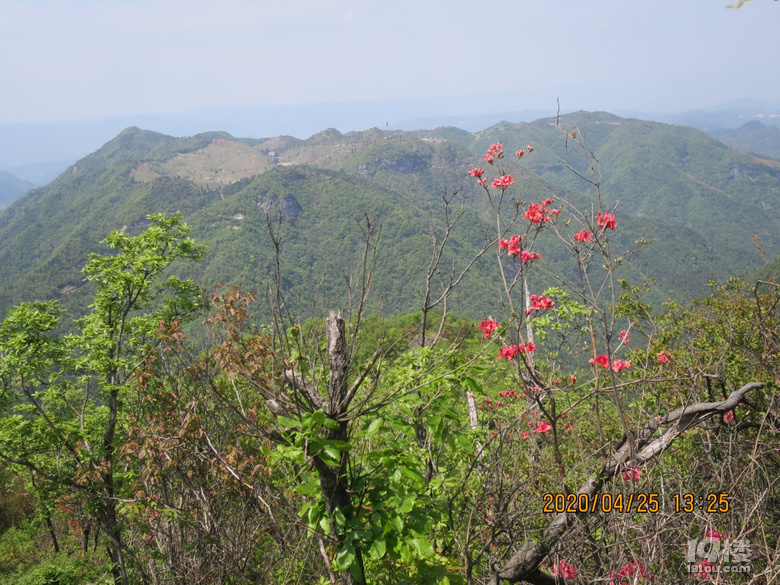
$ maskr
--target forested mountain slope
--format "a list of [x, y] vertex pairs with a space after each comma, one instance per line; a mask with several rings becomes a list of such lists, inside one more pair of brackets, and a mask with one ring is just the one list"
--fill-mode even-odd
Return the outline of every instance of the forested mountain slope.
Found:
[[[210, 252], [193, 274], [207, 287], [216, 282], [241, 282], [246, 286], [266, 291], [276, 259], [267, 221], [282, 216], [281, 256], [285, 290], [293, 307], [343, 308], [347, 303], [346, 276], [359, 267], [363, 242], [361, 224], [368, 215], [381, 231], [374, 301], [376, 310], [395, 313], [419, 309], [420, 293], [431, 252], [431, 224], [442, 234], [444, 215], [443, 193], [467, 197], [467, 210], [448, 247], [447, 271], [464, 265], [494, 233], [486, 220], [489, 201], [467, 172], [475, 166], [487, 166], [481, 155], [491, 143], [504, 142], [507, 154], [503, 164], [513, 164], [514, 150], [534, 146], [511, 170], [517, 181], [509, 194], [524, 203], [551, 198], [558, 204], [589, 208], [595, 191], [566, 165], [592, 178], [579, 140], [594, 153], [605, 199], [617, 205], [619, 247], [628, 252], [641, 237], [650, 241], [618, 274], [635, 282], [656, 278], [654, 301], [672, 297], [682, 301], [705, 291], [708, 278], [722, 278], [761, 265], [753, 235], [771, 257], [780, 251], [780, 163], [753, 157], [688, 128], [583, 112], [527, 124], [500, 124], [475, 134], [451, 128], [412, 132], [384, 132], [377, 129], [343, 134], [332, 128], [303, 141], [288, 136], [248, 141], [217, 132], [182, 139], [131, 128], [77, 163], [48, 186], [33, 190], [0, 214], [0, 309], [30, 298], [59, 298], [82, 305], [87, 297], [79, 270], [89, 252], [101, 250], [99, 241], [113, 229], [140, 232], [149, 213], [182, 213], [198, 238], [210, 242]], [[454, 298], [458, 310], [478, 317], [500, 304], [489, 264], [479, 265]], [[546, 274], [555, 274], [561, 251], [553, 236], [544, 245]], [[540, 286], [557, 283], [551, 278]]]

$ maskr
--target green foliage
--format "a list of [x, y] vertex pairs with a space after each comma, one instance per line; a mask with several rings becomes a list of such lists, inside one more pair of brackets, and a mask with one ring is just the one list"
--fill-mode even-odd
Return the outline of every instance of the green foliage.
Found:
[[[121, 521], [117, 513], [117, 498], [122, 496], [128, 471], [115, 467], [115, 455], [124, 438], [126, 420], [133, 403], [131, 379], [145, 353], [159, 343], [158, 328], [192, 318], [200, 302], [199, 290], [190, 282], [172, 276], [160, 283], [163, 271], [175, 260], [202, 256], [204, 248], [188, 237], [189, 229], [180, 217], [150, 216], [151, 227], [138, 236], [130, 236], [120, 231], [114, 232], [104, 241], [115, 253], [109, 256], [92, 255], [83, 272], [97, 287], [90, 313], [76, 324], [78, 332], [66, 337], [53, 336], [62, 312], [55, 301], [24, 303], [12, 309], [0, 327], [0, 375], [6, 400], [0, 420], [0, 457], [21, 473], [30, 474], [29, 491], [44, 503], [40, 512], [48, 520], [52, 500], [71, 502], [66, 507], [76, 525], [87, 520], [104, 531], [112, 557], [115, 580], [128, 583], [128, 570], [125, 565]], [[68, 582], [70, 575], [41, 568], [43, 582]]]
[[[282, 137], [261, 141], [240, 141], [220, 132], [179, 139], [130, 128], [97, 152], [81, 160], [49, 186], [35, 190], [0, 214], [0, 262], [5, 269], [0, 284], [0, 312], [21, 301], [59, 299], [66, 308], [85, 314], [94, 290], [78, 272], [86, 254], [100, 252], [99, 235], [119, 228], [136, 235], [147, 226], [146, 214], [180, 212], [212, 245], [199, 270], [187, 269], [181, 275], [205, 282], [236, 282], [264, 291], [274, 269], [273, 248], [264, 212], [283, 213], [284, 272], [290, 307], [319, 316], [345, 299], [344, 275], [358, 265], [355, 219], [375, 215], [386, 252], [374, 285], [384, 292], [383, 311], [404, 314], [419, 309], [419, 275], [430, 259], [429, 215], [440, 206], [442, 192], [459, 190], [468, 200], [468, 211], [443, 266], [468, 256], [481, 246], [489, 225], [489, 203], [466, 177], [468, 169], [485, 163], [479, 157], [490, 142], [535, 145], [534, 156], [522, 161], [523, 177], [513, 196], [525, 202], [551, 198], [582, 208], [587, 205], [586, 185], [567, 169], [567, 163], [587, 176], [587, 161], [581, 151], [567, 148], [563, 133], [547, 119], [529, 124], [501, 124], [475, 135], [449, 129], [410, 133], [373, 130], [343, 134], [329, 130], [304, 141]], [[622, 276], [634, 282], [656, 279], [652, 303], [672, 298], [682, 302], [706, 293], [705, 279], [740, 273], [761, 263], [750, 236], [757, 235], [769, 258], [779, 253], [777, 217], [770, 199], [778, 194], [778, 165], [727, 148], [696, 130], [620, 118], [602, 113], [578, 113], [561, 118], [562, 126], [578, 128], [598, 158], [611, 161], [604, 169], [603, 190], [611, 201], [620, 201], [622, 233], [616, 235], [618, 247], [628, 251], [642, 237], [650, 244], [622, 269]], [[468, 277], [452, 299], [459, 312], [473, 317], [498, 312], [491, 264], [478, 265], [482, 278]], [[558, 285], [552, 274], [565, 274], [564, 251], [550, 241], [544, 245], [551, 263], [538, 288]], [[236, 155], [219, 166], [237, 183], [202, 183], [196, 169], [213, 169], [215, 156]], [[154, 169], [156, 180], [141, 179], [143, 168]]]

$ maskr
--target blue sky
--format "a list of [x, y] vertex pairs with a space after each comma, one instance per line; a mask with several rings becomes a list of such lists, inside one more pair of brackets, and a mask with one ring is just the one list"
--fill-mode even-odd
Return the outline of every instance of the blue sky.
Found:
[[780, 1], [754, 0], [738, 10], [726, 9], [727, 0], [201, 0], [0, 0], [0, 123], [46, 122], [130, 114], [178, 112], [196, 108], [262, 104], [304, 104], [480, 95], [469, 103], [473, 113], [540, 108], [550, 109], [558, 97], [565, 109], [684, 111], [747, 97], [780, 103]]

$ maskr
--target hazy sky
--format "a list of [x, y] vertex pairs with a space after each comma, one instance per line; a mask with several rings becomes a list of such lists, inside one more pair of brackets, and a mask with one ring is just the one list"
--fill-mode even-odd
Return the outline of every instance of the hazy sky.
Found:
[[747, 98], [780, 102], [780, 1], [754, 0], [738, 10], [724, 8], [731, 0], [95, 0], [0, 0], [0, 123], [54, 121], [127, 114], [174, 112], [208, 106], [373, 101], [397, 98], [423, 98], [485, 94], [485, 112], [551, 107], [559, 97], [567, 109], [625, 109], [681, 111]]

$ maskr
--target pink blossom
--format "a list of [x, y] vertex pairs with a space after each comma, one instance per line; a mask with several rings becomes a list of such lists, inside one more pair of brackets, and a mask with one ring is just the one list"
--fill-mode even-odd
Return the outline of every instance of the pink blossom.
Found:
[[494, 179], [494, 180], [491, 186], [495, 188], [507, 189], [511, 185], [515, 182], [514, 178], [510, 175], [502, 175], [501, 177]]
[[495, 331], [498, 327], [498, 322], [490, 318], [486, 319], [488, 320], [484, 320], [479, 324], [478, 328], [484, 332], [484, 338], [487, 339], [489, 338], [491, 333]]
[[590, 365], [596, 365], [600, 366], [604, 368], [609, 368], [609, 359], [606, 354], [602, 354], [594, 358], [589, 361]]
[[662, 351], [657, 354], [657, 359], [659, 363], [668, 363], [670, 360], [669, 356], [663, 351]]
[[530, 252], [524, 249], [521, 253], [521, 261], [524, 263], [538, 259], [541, 259], [541, 255], [536, 252]]
[[733, 410], [729, 410], [723, 417], [724, 422], [733, 422], [735, 418]]
[[523, 238], [523, 235], [512, 235], [509, 240], [503, 239], [499, 240], [499, 248], [507, 249], [509, 256], [513, 256], [520, 255], [521, 253], [520, 245]]
[[577, 572], [572, 565], [568, 563], [562, 560], [552, 568], [552, 576], [561, 576], [567, 579], [576, 579]]
[[621, 331], [619, 334], [619, 338], [622, 342], [623, 344], [628, 345], [630, 340], [630, 332], [628, 331]]
[[727, 538], [727, 533], [721, 533], [716, 530], [711, 530], [705, 533], [705, 538], [706, 538], [712, 541], [719, 541]]
[[631, 360], [626, 361], [620, 360], [614, 360], [611, 366], [614, 372], [618, 372], [624, 369], [630, 368], [632, 364]]
[[543, 223], [551, 221], [548, 212], [549, 206], [552, 202], [551, 198], [538, 203], [530, 203], [523, 217], [533, 223]]
[[593, 236], [592, 232], [585, 230], [581, 230], [575, 234], [574, 239], [575, 242], [589, 242], [593, 241]]
[[484, 170], [481, 168], [475, 168], [468, 172], [469, 175], [474, 177], [476, 178], [480, 178], [484, 174]]
[[500, 350], [497, 359], [503, 359], [512, 360], [518, 355], [518, 351], [519, 345], [510, 345], [505, 347], [500, 348]]
[[641, 469], [637, 468], [627, 470], [623, 473], [623, 477], [624, 481], [629, 481], [633, 480], [635, 482], [639, 481], [640, 477], [641, 477], [642, 473]]
[[601, 229], [609, 229], [614, 230], [617, 226], [615, 215], [610, 213], [604, 212], [599, 212], [596, 217], [597, 226]]
[[542, 421], [537, 423], [532, 430], [532, 432], [537, 433], [545, 433], [549, 431], [552, 427], [547, 421]]
[[709, 580], [711, 576], [714, 566], [709, 560], [705, 559], [703, 561], [699, 561], [697, 564], [698, 569], [697, 576], [702, 579]]
[[531, 302], [531, 306], [526, 309], [525, 313], [528, 315], [533, 311], [547, 310], [555, 306], [555, 301], [544, 295], [539, 295], [531, 294], [530, 297]]
[[628, 563], [617, 572], [612, 571], [610, 576], [613, 580], [616, 576], [618, 581], [610, 581], [610, 585], [627, 585], [636, 583], [636, 579], [627, 579], [636, 576], [641, 577], [643, 580], [649, 576], [643, 567], [638, 561]]

